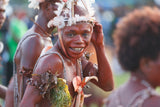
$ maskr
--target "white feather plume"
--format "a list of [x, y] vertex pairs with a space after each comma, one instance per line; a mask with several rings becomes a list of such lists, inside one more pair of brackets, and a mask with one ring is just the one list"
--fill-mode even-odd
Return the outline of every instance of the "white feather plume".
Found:
[[58, 8], [54, 13], [58, 16], [60, 15], [65, 4], [64, 2], [60, 3], [56, 2], [55, 4], [59, 7]]
[[29, 8], [38, 9], [39, 9], [39, 3], [41, 3], [45, 1], [46, 0], [27, 0], [30, 2], [28, 6]]
[[[74, 2], [74, 0], [68, 0], [65, 2], [62, 0], [60, 0], [62, 1], [55, 4], [59, 7], [58, 8], [56, 11], [53, 12], [58, 16], [56, 17], [50, 21], [49, 20], [48, 26], [49, 28], [53, 26], [57, 26], [59, 28], [63, 28], [64, 26], [70, 26], [74, 24], [76, 24], [76, 22], [81, 22], [81, 21], [85, 22], [90, 21], [94, 21], [95, 19], [95, 17], [93, 17], [95, 12], [93, 7], [92, 6], [93, 3], [95, 3], [95, 0], [85, 0], [85, 1], [83, 0], [84, 3], [85, 3], [85, 7], [84, 5], [82, 2], [82, 0], [78, 0], [77, 4], [81, 7], [85, 9], [86, 8], [87, 8], [89, 15], [85, 16], [80, 16], [77, 14], [73, 17], [71, 17], [72, 2]], [[62, 12], [63, 11], [67, 14], [65, 15], [67, 15], [71, 16], [66, 18], [66, 16], [60, 16]], [[68, 11], [65, 10], [67, 9], [63, 10], [65, 8], [63, 7], [65, 6], [66, 6]], [[67, 21], [67, 24], [65, 25], [65, 21]]]
[[6, 8], [7, 4], [8, 6], [9, 0], [0, 0], [0, 4], [2, 8]]

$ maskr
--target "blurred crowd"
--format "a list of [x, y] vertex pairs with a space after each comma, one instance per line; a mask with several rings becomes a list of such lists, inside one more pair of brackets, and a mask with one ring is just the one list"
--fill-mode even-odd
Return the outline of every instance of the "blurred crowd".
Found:
[[[22, 37], [25, 32], [31, 27], [33, 23], [32, 22], [29, 18], [27, 12], [28, 11], [18, 7], [12, 7], [12, 5], [8, 5], [6, 11], [6, 20], [3, 26], [0, 31], [0, 38], [4, 45], [4, 48], [2, 54], [1, 52], [2, 59], [3, 59], [1, 63], [2, 63], [1, 73], [2, 77], [2, 83], [6, 86], [7, 86], [11, 77], [13, 73], [13, 58], [19, 41]], [[6, 71], [8, 72], [5, 72]]]

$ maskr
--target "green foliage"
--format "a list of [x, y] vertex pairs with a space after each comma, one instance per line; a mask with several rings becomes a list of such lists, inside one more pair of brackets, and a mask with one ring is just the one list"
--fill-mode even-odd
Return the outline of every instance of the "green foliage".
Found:
[[119, 75], [115, 75], [113, 76], [114, 78], [114, 83], [116, 88], [117, 88], [121, 85], [125, 83], [129, 78], [129, 73], [124, 73]]

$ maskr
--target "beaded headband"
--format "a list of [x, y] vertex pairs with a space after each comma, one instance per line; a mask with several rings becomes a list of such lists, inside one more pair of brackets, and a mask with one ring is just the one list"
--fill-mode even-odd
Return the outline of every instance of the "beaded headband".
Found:
[[[51, 28], [49, 27], [55, 26], [59, 28], [63, 28], [65, 26], [70, 26], [77, 23], [78, 22], [82, 22], [80, 21], [87, 22], [94, 22], [95, 20], [94, 13], [95, 13], [93, 8], [92, 5], [95, 1], [96, 0], [84, 0], [86, 1], [82, 0], [60, 0], [60, 2], [58, 2], [54, 3], [58, 6], [58, 9], [55, 11], [53, 12], [56, 14], [56, 18], [55, 16], [52, 20], [50, 20], [48, 24], [48, 28]], [[79, 7], [86, 9], [84, 10], [88, 11], [88, 15], [84, 16], [79, 16], [78, 14], [74, 14], [74, 6], [76, 5], [81, 6]], [[61, 14], [64, 13], [64, 15]]]

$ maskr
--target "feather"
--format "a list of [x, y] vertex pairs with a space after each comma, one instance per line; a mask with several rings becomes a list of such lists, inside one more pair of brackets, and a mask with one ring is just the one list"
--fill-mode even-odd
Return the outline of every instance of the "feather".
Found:
[[[95, 12], [94, 11], [93, 7], [92, 6], [93, 3], [95, 3], [95, 0], [84, 0], [86, 1], [82, 0], [60, 0], [62, 1], [55, 4], [58, 6], [58, 7], [56, 11], [53, 12], [57, 15], [57, 16], [48, 23], [48, 27], [55, 26], [57, 26], [59, 28], [63, 28], [65, 26], [70, 26], [74, 24], [76, 24], [76, 22], [82, 22], [80, 21], [87, 22], [93, 22], [95, 21], [95, 17], [93, 17]], [[76, 14], [74, 14], [74, 10], [73, 12], [74, 6], [72, 5], [77, 5], [87, 10], [89, 14], [89, 15], [84, 16], [80, 16]], [[63, 16], [61, 16], [61, 14], [63, 11], [65, 15]], [[66, 25], [65, 22], [68, 22]]]

